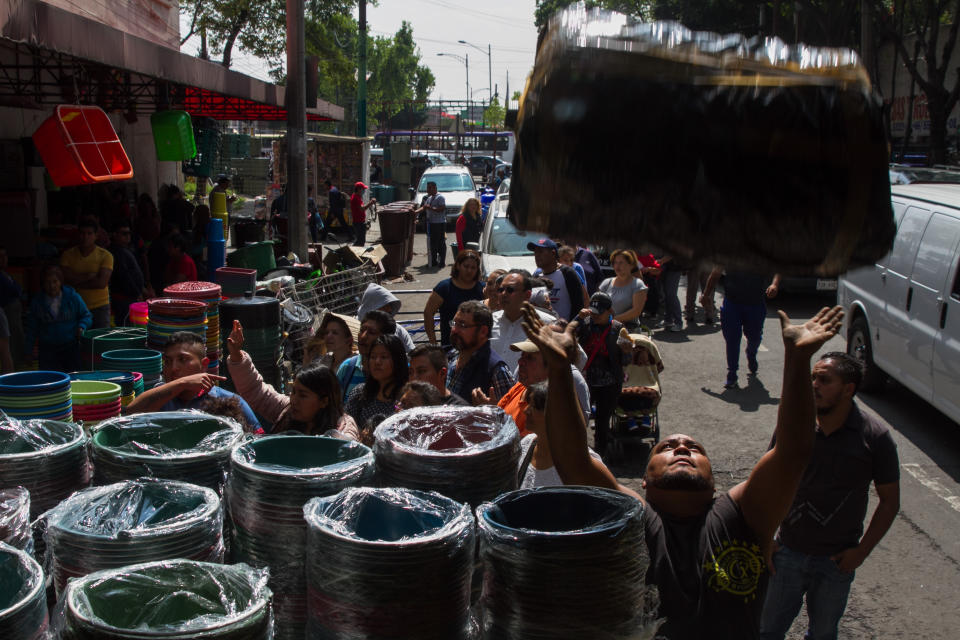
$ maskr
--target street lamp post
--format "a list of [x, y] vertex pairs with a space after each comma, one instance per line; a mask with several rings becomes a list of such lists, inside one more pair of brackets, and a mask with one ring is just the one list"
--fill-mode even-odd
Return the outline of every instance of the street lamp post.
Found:
[[469, 105], [470, 95], [469, 72], [469, 64], [467, 55], [462, 56], [450, 53], [442, 52], [436, 54], [439, 56], [444, 56], [453, 58], [465, 64], [466, 74], [466, 98]]
[[486, 51], [475, 45], [464, 40], [458, 40], [458, 43], [461, 44], [472, 47], [487, 55], [488, 59], [488, 88], [491, 103], [494, 96], [492, 80], [492, 64], [491, 47], [489, 43]]

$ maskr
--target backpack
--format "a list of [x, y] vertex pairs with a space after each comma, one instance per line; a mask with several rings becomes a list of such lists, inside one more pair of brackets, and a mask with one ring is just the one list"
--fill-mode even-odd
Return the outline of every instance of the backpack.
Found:
[[582, 282], [574, 269], [566, 265], [560, 265], [559, 270], [563, 276], [570, 300], [571, 304], [571, 317], [566, 320], [571, 320], [576, 317], [580, 310], [586, 307], [588, 301], [583, 299]]

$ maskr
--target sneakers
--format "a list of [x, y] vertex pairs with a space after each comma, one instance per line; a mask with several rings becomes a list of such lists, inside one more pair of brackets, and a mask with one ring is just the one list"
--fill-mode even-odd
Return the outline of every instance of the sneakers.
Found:
[[671, 332], [682, 332], [683, 328], [682, 324], [668, 324], [664, 326], [666, 331]]
[[737, 375], [735, 371], [730, 371], [732, 372], [728, 372], [724, 386], [725, 389], [737, 388]]

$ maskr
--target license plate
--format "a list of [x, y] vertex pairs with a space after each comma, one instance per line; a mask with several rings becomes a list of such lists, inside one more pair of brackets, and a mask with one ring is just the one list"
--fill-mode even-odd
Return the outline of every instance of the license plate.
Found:
[[819, 291], [833, 291], [837, 290], [838, 286], [838, 281], [835, 279], [817, 279], [816, 288]]

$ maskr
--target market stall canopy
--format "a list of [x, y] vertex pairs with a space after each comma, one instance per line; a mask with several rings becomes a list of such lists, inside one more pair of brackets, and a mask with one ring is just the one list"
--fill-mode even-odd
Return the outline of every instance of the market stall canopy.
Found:
[[[166, 109], [183, 109], [195, 117], [204, 116], [222, 120], [285, 121], [284, 88], [225, 68], [216, 63], [197, 58], [37, 0], [20, 0], [10, 3], [0, 3], [0, 105], [40, 109], [63, 103], [95, 104], [107, 111], [122, 111], [130, 117]], [[316, 107], [307, 110], [307, 119], [315, 121], [343, 120], [343, 107], [318, 100]]]

